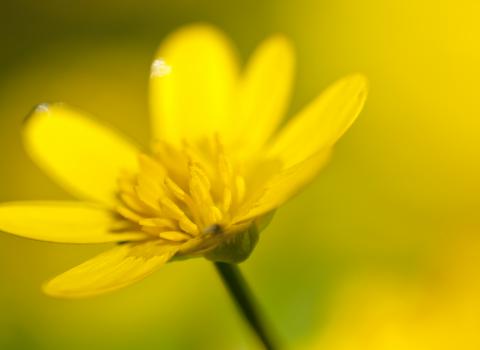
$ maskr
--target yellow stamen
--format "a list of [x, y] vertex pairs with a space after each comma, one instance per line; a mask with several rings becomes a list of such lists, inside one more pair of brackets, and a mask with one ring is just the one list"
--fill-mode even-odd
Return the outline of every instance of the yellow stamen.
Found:
[[166, 231], [161, 233], [157, 236], [160, 238], [168, 240], [173, 241], [179, 242], [188, 240], [190, 237], [181, 232], [177, 231]]
[[118, 205], [116, 209], [119, 214], [125, 218], [134, 222], [137, 223], [141, 220], [142, 220], [142, 217], [141, 216], [130, 209], [122, 205]]
[[236, 202], [237, 204], [241, 202], [242, 202], [245, 197], [246, 189], [245, 179], [241, 176], [236, 176], [235, 179], [235, 186]]
[[146, 219], [143, 219], [139, 221], [140, 226], [151, 227], [156, 227], [171, 228], [175, 227], [175, 223], [173, 220], [162, 218], [150, 218]]
[[227, 154], [224, 146], [218, 136], [211, 139], [203, 140], [193, 144], [185, 142], [180, 147], [176, 148], [164, 143], [155, 144], [155, 156], [139, 155], [140, 171], [136, 176], [128, 175], [123, 176], [119, 183], [123, 205], [119, 212], [125, 218], [139, 224], [143, 232], [170, 241], [181, 241], [200, 238], [206, 239], [212, 228], [221, 227], [221, 230], [214, 230], [218, 234], [224, 234], [245, 196], [245, 181], [237, 166]]
[[139, 200], [136, 196], [124, 193], [122, 193], [121, 196], [122, 201], [131, 209], [132, 209], [137, 212], [144, 212], [148, 210], [148, 209], [143, 202]]
[[192, 198], [196, 203], [198, 205], [202, 205], [209, 206], [213, 205], [213, 200], [210, 193], [210, 183], [206, 175], [197, 164], [192, 164], [190, 167], [190, 179], [189, 183], [190, 191]]
[[166, 197], [165, 197], [160, 200], [160, 201], [162, 208], [166, 215], [171, 217], [177, 220], [185, 219], [189, 219], [188, 218], [183, 210], [178, 207], [170, 198]]
[[198, 235], [199, 231], [197, 225], [195, 225], [192, 221], [181, 219], [183, 220], [179, 220], [179, 225], [181, 229], [192, 235]]

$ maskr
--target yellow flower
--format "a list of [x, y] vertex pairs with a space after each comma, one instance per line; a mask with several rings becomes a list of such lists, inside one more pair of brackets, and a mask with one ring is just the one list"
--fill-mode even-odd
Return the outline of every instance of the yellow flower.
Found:
[[150, 150], [140, 150], [133, 143], [75, 109], [63, 104], [41, 104], [31, 114], [25, 123], [24, 136], [25, 146], [35, 162], [69, 191], [84, 201], [76, 202], [13, 202], [0, 205], [0, 230], [28, 238], [60, 243], [92, 243], [119, 242], [114, 248], [56, 277], [44, 286], [45, 292], [50, 295], [69, 298], [90, 296], [114, 290], [144, 278], [170, 260], [202, 256], [214, 261], [239, 262], [247, 258], [256, 243], [261, 227], [273, 211], [313, 179], [326, 162], [333, 145], [352, 123], [359, 113], [366, 99], [366, 79], [360, 75], [349, 76], [334, 84], [277, 132], [290, 96], [294, 66], [293, 50], [288, 40], [281, 36], [275, 36], [260, 44], [241, 75], [235, 54], [228, 40], [213, 27], [196, 25], [181, 29], [168, 37], [159, 50], [152, 66], [150, 88], [153, 139]]

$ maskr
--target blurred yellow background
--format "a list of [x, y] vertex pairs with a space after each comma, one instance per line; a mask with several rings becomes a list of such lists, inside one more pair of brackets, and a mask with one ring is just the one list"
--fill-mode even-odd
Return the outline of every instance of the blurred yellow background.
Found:
[[[278, 212], [271, 225], [263, 233], [258, 247], [243, 268], [264, 309], [290, 348], [323, 349], [479, 349], [480, 289], [478, 284], [480, 267], [480, 103], [478, 83], [480, 79], [480, 3], [474, 0], [440, 1], [322, 0], [214, 1], [58, 1], [0, 1], [0, 201], [23, 199], [63, 199], [69, 197], [29, 161], [22, 148], [19, 131], [23, 117], [40, 101], [64, 101], [94, 114], [145, 144], [148, 139], [147, 87], [150, 62], [161, 39], [169, 32], [186, 23], [208, 21], [222, 28], [236, 43], [244, 59], [263, 38], [278, 31], [289, 35], [297, 46], [298, 75], [290, 116], [334, 79], [358, 70], [368, 76], [372, 90], [360, 119], [338, 145], [333, 160], [314, 184]], [[201, 259], [171, 264], [143, 282], [111, 295], [80, 301], [53, 300], [41, 294], [40, 283], [95, 254], [104, 247], [68, 246], [30, 241], [2, 234], [0, 238], [0, 349], [257, 349], [259, 345], [232, 305], [211, 264]], [[438, 342], [448, 333], [463, 343]]]

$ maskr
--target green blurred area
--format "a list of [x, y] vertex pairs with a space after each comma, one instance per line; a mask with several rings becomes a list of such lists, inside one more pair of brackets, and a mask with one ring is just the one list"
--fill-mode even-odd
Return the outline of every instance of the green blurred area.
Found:
[[[26, 1], [0, 1], [0, 200], [70, 198], [32, 164], [22, 149], [20, 134], [21, 121], [34, 105], [46, 101], [64, 101], [89, 112], [137, 139], [142, 144], [148, 144], [147, 86], [150, 62], [161, 39], [169, 32], [186, 23], [202, 21], [216, 24], [232, 37], [244, 59], [265, 36], [281, 31], [292, 38], [298, 50], [298, 76], [290, 116], [334, 79], [357, 70], [369, 76], [372, 91], [360, 119], [339, 143], [332, 161], [314, 184], [279, 211], [250, 259], [242, 266], [259, 300], [290, 347], [330, 331], [340, 289], [370, 283], [369, 274], [391, 278], [423, 290], [439, 292], [458, 281], [449, 278], [446, 284], [432, 282], [437, 276], [436, 268], [445, 269], [453, 259], [444, 250], [451, 245], [455, 257], [480, 233], [480, 101], [478, 94], [480, 48], [479, 5], [474, 1], [428, 1], [419, 2], [368, 0], [361, 2], [343, 0], [255, 1], [70, 1]], [[54, 300], [40, 294], [41, 282], [99, 252], [103, 247], [56, 245], [0, 235], [0, 349], [255, 349], [259, 345], [234, 308], [209, 262], [197, 259], [173, 263], [141, 283], [111, 295], [80, 301]], [[476, 288], [467, 277], [462, 279], [461, 290], [438, 300], [458, 298]], [[470, 259], [467, 268], [460, 264], [450, 274], [470, 272], [473, 281], [480, 259]], [[395, 288], [395, 299], [410, 301], [403, 288]], [[347, 297], [352, 309], [365, 300]], [[348, 326], [336, 335], [349, 337]]]

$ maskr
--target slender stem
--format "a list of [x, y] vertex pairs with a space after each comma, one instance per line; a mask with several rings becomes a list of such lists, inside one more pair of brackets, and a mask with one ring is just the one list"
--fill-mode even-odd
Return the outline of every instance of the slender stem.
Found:
[[259, 313], [258, 308], [251, 292], [237, 265], [219, 262], [214, 262], [215, 266], [223, 281], [240, 310], [267, 350], [272, 350], [279, 349], [274, 344], [271, 335], [267, 330], [264, 320]]

